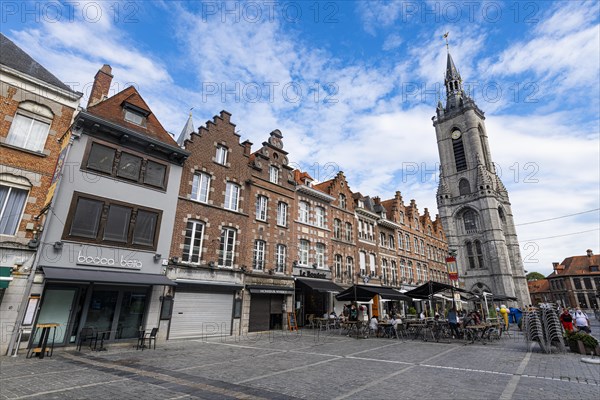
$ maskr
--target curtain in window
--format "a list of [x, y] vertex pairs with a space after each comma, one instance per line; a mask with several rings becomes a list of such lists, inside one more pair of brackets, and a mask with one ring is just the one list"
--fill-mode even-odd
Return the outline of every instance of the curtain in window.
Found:
[[23, 210], [28, 191], [12, 187], [0, 186], [0, 234], [10, 235], [14, 235], [17, 229]]

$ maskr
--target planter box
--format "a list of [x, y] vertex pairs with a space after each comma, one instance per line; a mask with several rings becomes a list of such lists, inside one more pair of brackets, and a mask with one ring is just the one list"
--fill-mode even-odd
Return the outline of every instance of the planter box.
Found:
[[594, 353], [595, 355], [600, 356], [600, 345], [596, 346], [596, 348], [589, 348], [585, 347], [582, 341], [578, 340], [577, 342], [569, 342], [569, 347], [572, 352], [581, 354], [585, 355], [589, 355], [590, 353]]

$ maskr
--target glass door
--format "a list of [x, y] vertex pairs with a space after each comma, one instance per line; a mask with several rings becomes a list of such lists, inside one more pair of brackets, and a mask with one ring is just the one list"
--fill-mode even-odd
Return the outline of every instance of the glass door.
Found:
[[99, 332], [104, 332], [112, 330], [113, 319], [116, 309], [119, 291], [117, 290], [104, 290], [94, 290], [92, 293], [86, 318], [85, 327], [90, 327], [94, 328]]
[[[56, 328], [55, 345], [64, 344], [65, 338], [69, 335], [66, 335], [68, 328], [69, 317], [71, 313], [73, 302], [78, 288], [71, 289], [47, 289], [44, 295], [43, 302], [38, 318], [37, 324], [50, 323], [56, 323], [60, 325]], [[36, 332], [34, 340], [37, 344], [40, 332]], [[50, 341], [52, 338], [52, 331], [50, 335]]]

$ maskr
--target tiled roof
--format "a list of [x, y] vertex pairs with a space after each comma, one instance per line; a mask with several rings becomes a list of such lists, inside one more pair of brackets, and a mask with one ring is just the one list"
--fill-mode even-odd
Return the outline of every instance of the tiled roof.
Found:
[[[134, 87], [130, 86], [117, 94], [89, 108], [86, 112], [118, 125], [123, 126], [138, 133], [148, 136], [163, 143], [170, 145], [177, 146], [176, 142], [171, 136], [163, 127]], [[125, 120], [122, 108], [124, 101], [149, 113], [146, 119], [146, 125], [143, 127]]]
[[73, 90], [36, 61], [2, 33], [0, 33], [0, 63], [8, 67], [52, 85], [61, 89], [73, 92]]
[[556, 270], [548, 277], [579, 275], [590, 275], [588, 274], [600, 275], [600, 271], [596, 271], [592, 272], [590, 269], [591, 266], [595, 266], [600, 268], [600, 255], [582, 255], [580, 256], [574, 256], [565, 258]]
[[548, 292], [550, 289], [550, 285], [548, 280], [546, 279], [539, 279], [541, 280], [531, 281], [527, 281], [530, 293], [533, 294], [533, 293]]

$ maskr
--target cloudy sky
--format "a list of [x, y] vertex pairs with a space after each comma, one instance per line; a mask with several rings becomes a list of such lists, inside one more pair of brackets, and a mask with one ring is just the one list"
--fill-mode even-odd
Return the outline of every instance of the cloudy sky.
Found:
[[353, 191], [389, 199], [399, 189], [406, 202], [415, 198], [420, 209], [437, 214], [436, 199], [438, 156], [432, 119], [439, 96], [447, 56], [442, 34], [450, 32], [450, 50], [471, 96], [485, 112], [492, 155], [510, 195], [526, 270], [551, 273], [551, 263], [572, 255], [583, 255], [588, 248], [600, 253], [600, 47], [599, 3], [570, 1], [510, 2], [396, 1], [377, 2], [325, 1], [320, 2], [272, 1], [235, 2], [196, 1], [85, 1], [71, 2], [1, 2], [1, 31], [75, 90], [85, 93], [84, 106], [96, 71], [105, 63], [113, 66], [113, 94], [131, 84], [136, 86], [168, 131], [179, 134], [191, 108], [197, 128], [224, 108], [232, 113], [240, 135], [259, 146], [273, 129], [281, 129], [291, 161], [322, 181], [343, 170]]

